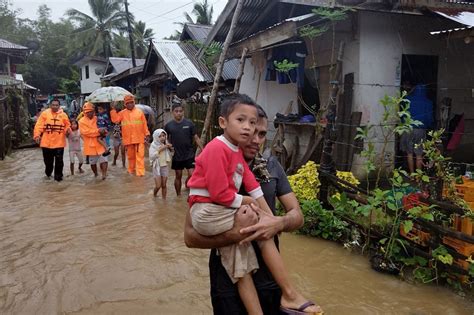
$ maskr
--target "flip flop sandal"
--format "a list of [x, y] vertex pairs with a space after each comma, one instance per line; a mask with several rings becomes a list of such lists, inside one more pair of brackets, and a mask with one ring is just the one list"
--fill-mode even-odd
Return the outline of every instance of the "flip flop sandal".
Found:
[[322, 315], [325, 313], [323, 312], [304, 312], [305, 309], [310, 306], [316, 305], [314, 302], [310, 301], [303, 303], [299, 308], [296, 309], [283, 307], [284, 306], [280, 306], [280, 310], [283, 314], [290, 315]]

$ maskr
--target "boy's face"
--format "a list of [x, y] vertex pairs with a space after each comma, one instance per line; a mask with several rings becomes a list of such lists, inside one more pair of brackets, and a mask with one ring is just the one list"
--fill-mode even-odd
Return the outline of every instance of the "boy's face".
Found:
[[77, 122], [72, 122], [71, 125], [71, 129], [73, 130], [77, 130], [78, 129], [78, 125]]
[[173, 118], [177, 121], [179, 122], [180, 121], [184, 118], [184, 111], [183, 107], [179, 106], [180, 107], [177, 107], [172, 110]]
[[246, 144], [251, 136], [253, 136], [257, 122], [257, 111], [256, 107], [250, 105], [244, 104], [237, 104], [227, 118], [219, 117], [219, 123], [220, 127], [224, 130], [224, 135], [229, 141], [235, 145], [242, 145]]
[[98, 107], [98, 112], [102, 114], [103, 113], [105, 112], [105, 108], [101, 106]]
[[166, 135], [163, 131], [159, 136], [159, 139], [161, 143], [165, 143], [166, 139]]

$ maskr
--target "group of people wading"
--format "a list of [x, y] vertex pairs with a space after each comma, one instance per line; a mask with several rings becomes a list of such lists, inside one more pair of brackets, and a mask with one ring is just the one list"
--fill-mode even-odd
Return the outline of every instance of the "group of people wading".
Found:
[[[188, 173], [186, 185], [189, 189], [188, 201], [190, 208], [186, 217], [184, 236], [187, 247], [212, 249], [209, 263], [211, 287], [211, 298], [214, 314], [322, 314], [321, 308], [315, 303], [304, 298], [292, 284], [278, 250], [278, 233], [285, 231], [294, 231], [303, 224], [303, 217], [299, 204], [288, 182], [285, 172], [275, 157], [259, 154], [266, 140], [268, 119], [264, 110], [246, 95], [234, 94], [223, 101], [218, 122], [224, 133], [213, 140], [203, 148], [192, 122], [184, 117], [184, 110], [181, 104], [174, 104], [172, 108], [173, 120], [167, 123], [164, 128], [155, 130], [149, 154], [155, 180], [154, 196], [162, 188], [162, 196], [166, 199], [166, 181], [169, 161], [176, 175], [174, 184], [177, 195], [181, 195], [182, 173], [185, 168]], [[54, 180], [62, 181], [63, 156], [66, 137], [75, 132], [75, 127], [70, 124], [67, 115], [59, 109], [59, 102], [53, 100], [51, 108], [42, 113], [35, 127], [34, 137], [43, 149], [46, 176], [51, 177], [54, 168]], [[144, 115], [135, 105], [134, 98], [129, 96], [124, 99], [125, 109], [117, 113], [113, 105], [110, 114], [112, 122], [120, 123], [123, 143], [127, 152], [128, 172], [140, 176], [145, 175], [144, 155], [149, 133]], [[107, 169], [106, 147], [98, 140], [108, 132], [98, 127], [93, 104], [87, 103], [83, 107], [84, 117], [79, 120], [79, 130], [84, 143], [84, 154], [88, 155], [92, 170], [97, 177], [97, 162], [105, 180]], [[275, 216], [277, 198], [285, 213], [280, 216]], [[195, 159], [193, 140], [201, 150]]]

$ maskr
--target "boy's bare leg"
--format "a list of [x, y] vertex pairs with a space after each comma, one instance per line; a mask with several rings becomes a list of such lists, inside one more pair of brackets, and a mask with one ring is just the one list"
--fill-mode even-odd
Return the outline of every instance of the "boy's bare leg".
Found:
[[114, 146], [114, 151], [113, 164], [111, 165], [115, 166], [116, 164], [116, 162], [120, 153], [120, 146]]
[[161, 180], [162, 197], [164, 199], [166, 199], [167, 193], [167, 177], [163, 177], [162, 175]]
[[182, 175], [183, 171], [181, 170], [175, 170], [175, 178], [174, 185], [177, 196], [180, 196], [181, 194], [182, 179]]
[[154, 177], [155, 185], [155, 187], [153, 193], [154, 197], [156, 197], [161, 187], [162, 179], [161, 181], [161, 176], [157, 177]]
[[70, 169], [71, 175], [74, 175], [74, 163], [70, 163]]
[[[282, 291], [281, 304], [284, 307], [293, 309], [297, 309], [302, 305], [308, 301], [308, 299], [304, 298], [294, 287], [290, 281], [289, 275], [285, 267], [281, 256], [277, 249], [273, 239], [260, 241], [259, 244], [265, 263]], [[323, 312], [320, 307], [315, 304], [304, 309], [304, 312], [313, 313]]]
[[102, 180], [105, 180], [107, 176], [107, 173], [108, 163], [104, 163], [106, 162], [102, 163], [101, 162], [100, 167], [102, 175]]
[[93, 172], [95, 177], [99, 176], [98, 175], [97, 164], [93, 164], [95, 165], [91, 165], [91, 168]]
[[83, 172], [82, 167], [83, 163], [79, 163], [79, 168], [78, 166], [79, 173], [84, 173], [84, 170]]
[[237, 284], [239, 295], [249, 315], [263, 315], [263, 312], [261, 308], [257, 292], [255, 287], [250, 272], [242, 278], [237, 282]]
[[122, 145], [121, 147], [121, 151], [122, 165], [124, 169], [126, 166], [126, 150], [125, 146]]

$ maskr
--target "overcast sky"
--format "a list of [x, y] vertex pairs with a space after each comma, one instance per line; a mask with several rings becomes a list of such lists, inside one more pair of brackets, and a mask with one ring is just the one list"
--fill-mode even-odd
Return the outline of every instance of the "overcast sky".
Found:
[[[147, 28], [153, 28], [155, 35], [155, 39], [160, 39], [166, 36], [173, 34], [175, 30], [181, 27], [173, 23], [180, 22], [185, 22], [183, 12], [187, 12], [194, 18], [191, 12], [193, 8], [193, 4], [202, 1], [176, 0], [129, 0], [129, 11], [134, 15], [136, 20], [140, 20], [146, 23]], [[19, 17], [24, 18], [37, 19], [37, 8], [42, 4], [46, 4], [51, 10], [51, 17], [55, 22], [64, 16], [64, 12], [68, 9], [73, 8], [90, 15], [88, 0], [12, 0], [13, 8], [21, 9], [22, 13]], [[213, 23], [215, 21], [227, 3], [227, 0], [208, 0], [208, 3], [214, 6]]]

